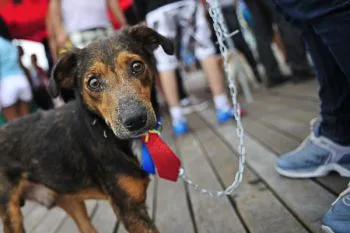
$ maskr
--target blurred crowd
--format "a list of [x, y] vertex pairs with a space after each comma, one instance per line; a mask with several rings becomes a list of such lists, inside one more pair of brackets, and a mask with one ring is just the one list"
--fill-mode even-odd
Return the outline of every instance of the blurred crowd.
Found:
[[[186, 118], [186, 114], [208, 108], [208, 102], [200, 100], [186, 90], [184, 83], [183, 76], [189, 73], [202, 70], [207, 78], [216, 112], [217, 122], [222, 123], [231, 120], [234, 116], [235, 112], [228, 99], [224, 80], [225, 76], [216, 37], [213, 28], [206, 1], [202, 0], [76, 0], [72, 1], [66, 0], [8, 0], [7, 3], [17, 7], [24, 3], [31, 2], [32, 10], [46, 3], [44, 20], [46, 33], [40, 40], [44, 47], [49, 66], [46, 71], [38, 65], [36, 54], [31, 54], [31, 63], [28, 68], [22, 63], [23, 48], [13, 43], [13, 39], [23, 39], [11, 34], [15, 30], [0, 10], [0, 101], [1, 113], [0, 124], [28, 114], [38, 109], [48, 110], [56, 106], [59, 101], [53, 101], [49, 95], [47, 89], [48, 79], [52, 66], [61, 52], [75, 47], [82, 48], [93, 41], [111, 35], [121, 28], [139, 23], [145, 24], [162, 34], [174, 40], [176, 51], [175, 56], [168, 56], [160, 49], [155, 50], [155, 58], [157, 62], [158, 77], [156, 81], [159, 95], [164, 96], [172, 121], [174, 135], [182, 135], [187, 133], [189, 129]], [[255, 82], [264, 85], [268, 88], [273, 87], [288, 81], [302, 81], [313, 77], [313, 73], [310, 67], [301, 37], [301, 32], [285, 20], [277, 11], [270, 0], [218, 0], [227, 26], [230, 32], [238, 30], [237, 34], [226, 39], [233, 42], [235, 49], [245, 60], [249, 66]], [[282, 62], [291, 69], [291, 77], [281, 71], [276, 52], [282, 56]], [[65, 102], [74, 99], [74, 92], [70, 90], [63, 90], [60, 101]]]

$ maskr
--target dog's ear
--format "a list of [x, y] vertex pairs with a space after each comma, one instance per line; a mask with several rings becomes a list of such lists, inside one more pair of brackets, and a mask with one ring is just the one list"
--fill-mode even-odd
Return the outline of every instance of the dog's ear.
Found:
[[73, 50], [66, 52], [60, 56], [59, 60], [57, 62], [53, 68], [51, 74], [49, 81], [48, 89], [51, 96], [55, 98], [56, 97], [60, 94], [60, 92], [61, 88], [68, 89], [73, 89], [74, 87], [74, 78], [75, 76], [79, 49], [73, 49]]
[[129, 32], [132, 38], [137, 41], [143, 44], [144, 48], [150, 52], [153, 52], [160, 45], [167, 54], [172, 55], [174, 54], [174, 47], [173, 42], [169, 39], [163, 36], [154, 30], [148, 27], [141, 25], [138, 25], [131, 27]]

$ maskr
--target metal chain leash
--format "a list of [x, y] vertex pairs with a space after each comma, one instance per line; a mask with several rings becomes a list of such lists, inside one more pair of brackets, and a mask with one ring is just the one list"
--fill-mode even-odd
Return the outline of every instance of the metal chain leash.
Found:
[[208, 4], [209, 8], [209, 13], [213, 21], [213, 26], [217, 37], [220, 50], [221, 54], [224, 59], [224, 68], [226, 75], [228, 85], [230, 94], [232, 99], [234, 110], [234, 115], [236, 120], [237, 126], [236, 132], [239, 139], [238, 151], [239, 153], [239, 164], [238, 169], [235, 175], [235, 178], [232, 184], [222, 191], [214, 191], [203, 188], [192, 181], [185, 173], [184, 169], [182, 167], [180, 170], [179, 176], [190, 186], [195, 190], [202, 194], [207, 195], [213, 197], [222, 197], [227, 195], [231, 195], [237, 188], [242, 181], [245, 164], [245, 158], [246, 150], [244, 144], [244, 131], [243, 126], [241, 120], [241, 110], [239, 102], [237, 100], [237, 88], [235, 84], [233, 79], [234, 73], [233, 66], [229, 63], [232, 58], [232, 54], [228, 48], [227, 44], [227, 40], [239, 31], [229, 33], [218, 0], [205, 0]]

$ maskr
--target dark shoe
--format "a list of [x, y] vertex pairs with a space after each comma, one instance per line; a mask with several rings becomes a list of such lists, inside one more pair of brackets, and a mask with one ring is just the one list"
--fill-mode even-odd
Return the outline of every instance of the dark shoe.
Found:
[[284, 83], [289, 80], [288, 79], [286, 76], [278, 76], [280, 77], [275, 77], [268, 80], [267, 79], [266, 86], [268, 88], [270, 88], [275, 87]]
[[295, 83], [299, 83], [310, 80], [315, 78], [315, 73], [310, 70], [301, 70], [297, 71], [293, 71], [293, 75], [292, 82]]
[[262, 79], [260, 75], [260, 73], [259, 73], [257, 68], [253, 68], [252, 70], [254, 75], [257, 82], [261, 84], [262, 83]]

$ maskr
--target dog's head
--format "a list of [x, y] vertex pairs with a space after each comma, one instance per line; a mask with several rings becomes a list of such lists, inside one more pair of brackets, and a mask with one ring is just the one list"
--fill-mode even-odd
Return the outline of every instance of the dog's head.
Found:
[[49, 90], [52, 96], [57, 97], [60, 93], [60, 88], [69, 89], [76, 89], [85, 106], [91, 111], [101, 117], [112, 130], [117, 137], [124, 139], [137, 136], [156, 126], [156, 116], [151, 101], [151, 91], [154, 72], [152, 60], [152, 52], [160, 45], [167, 54], [174, 54], [172, 42], [155, 31], [147, 27], [139, 25], [125, 29], [114, 36], [92, 43], [84, 49], [75, 49], [66, 53], [59, 59], [52, 72], [49, 84]]

